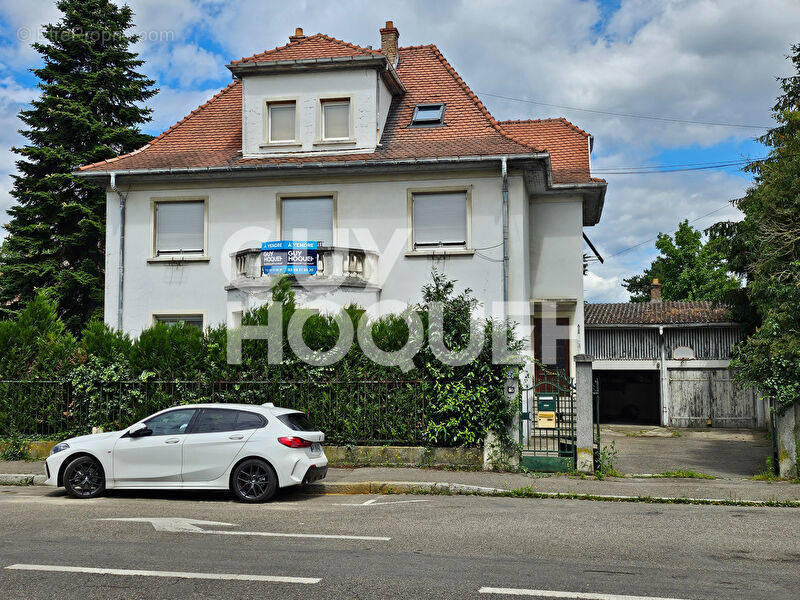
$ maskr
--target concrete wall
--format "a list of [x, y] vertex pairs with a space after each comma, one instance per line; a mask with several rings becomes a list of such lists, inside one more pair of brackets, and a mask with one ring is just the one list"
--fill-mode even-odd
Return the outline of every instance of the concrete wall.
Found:
[[795, 478], [800, 477], [800, 405], [796, 404], [784, 413], [776, 416], [776, 432], [778, 455], [778, 469], [780, 477]]
[[529, 245], [531, 272], [531, 298], [536, 299], [549, 299], [583, 301], [583, 281], [582, 200], [578, 197], [566, 197], [553, 200], [535, 196], [531, 201]]

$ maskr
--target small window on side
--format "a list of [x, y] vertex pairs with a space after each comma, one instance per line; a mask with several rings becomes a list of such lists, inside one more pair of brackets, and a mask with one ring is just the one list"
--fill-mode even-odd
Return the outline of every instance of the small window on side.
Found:
[[154, 321], [168, 325], [175, 325], [182, 322], [196, 327], [201, 330], [203, 329], [203, 315], [154, 315]]
[[350, 101], [346, 100], [328, 100], [322, 101], [322, 129], [323, 139], [328, 140], [341, 140], [350, 138]]
[[247, 411], [237, 411], [237, 418], [235, 428], [237, 430], [247, 430], [260, 428], [266, 425], [266, 420], [263, 416]]
[[443, 125], [443, 119], [445, 108], [445, 104], [423, 104], [416, 105], [414, 111], [412, 119], [412, 125], [417, 126], [436, 126]]

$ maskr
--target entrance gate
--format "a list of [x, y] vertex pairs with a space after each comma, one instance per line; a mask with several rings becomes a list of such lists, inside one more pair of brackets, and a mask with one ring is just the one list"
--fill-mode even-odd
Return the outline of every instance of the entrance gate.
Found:
[[521, 466], [534, 471], [557, 472], [574, 470], [576, 466], [576, 432], [575, 387], [573, 381], [562, 371], [556, 372], [538, 373], [537, 381], [530, 387], [521, 390], [521, 405], [519, 435], [522, 448]]
[[[533, 471], [546, 472], [561, 472], [575, 470], [577, 461], [576, 426], [576, 389], [573, 380], [560, 370], [556, 372], [537, 373], [538, 379], [532, 386], [521, 390], [521, 403], [519, 433], [522, 449], [521, 466]], [[599, 386], [596, 379], [593, 383], [594, 450], [596, 463], [600, 440], [599, 415]]]

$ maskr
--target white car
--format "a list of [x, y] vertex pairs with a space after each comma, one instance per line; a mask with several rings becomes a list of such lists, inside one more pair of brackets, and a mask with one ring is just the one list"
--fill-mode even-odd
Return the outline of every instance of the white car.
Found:
[[259, 406], [243, 404], [199, 404], [173, 407], [154, 414], [124, 430], [76, 437], [57, 444], [46, 461], [47, 485], [63, 486], [72, 497], [91, 498], [100, 495], [106, 489], [230, 489], [241, 501], [262, 502], [270, 499], [278, 488], [316, 481], [326, 476], [328, 461], [322, 449], [324, 434], [316, 429], [303, 412], [277, 407], [270, 403]]

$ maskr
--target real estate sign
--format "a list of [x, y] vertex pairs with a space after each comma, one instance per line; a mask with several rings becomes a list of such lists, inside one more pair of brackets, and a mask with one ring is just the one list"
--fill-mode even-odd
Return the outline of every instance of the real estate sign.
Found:
[[261, 246], [262, 274], [316, 274], [317, 270], [318, 241], [298, 241], [284, 240], [272, 242], [263, 242]]

